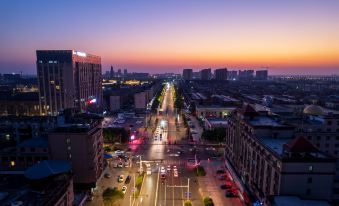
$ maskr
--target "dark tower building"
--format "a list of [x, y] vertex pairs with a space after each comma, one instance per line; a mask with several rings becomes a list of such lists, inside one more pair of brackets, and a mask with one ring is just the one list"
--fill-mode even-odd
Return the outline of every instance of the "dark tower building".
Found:
[[100, 109], [102, 102], [102, 94], [101, 57], [73, 50], [36, 50], [37, 60], [36, 62], [38, 78], [39, 90], [40, 114], [43, 115], [58, 115], [60, 111], [69, 108], [75, 108], [81, 111], [86, 111], [91, 104]]

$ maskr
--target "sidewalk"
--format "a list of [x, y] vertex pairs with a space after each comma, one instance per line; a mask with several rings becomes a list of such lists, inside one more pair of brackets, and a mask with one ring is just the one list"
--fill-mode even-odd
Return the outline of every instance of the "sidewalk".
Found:
[[239, 198], [229, 198], [225, 197], [225, 190], [220, 189], [220, 185], [224, 184], [223, 183], [223, 182], [217, 179], [216, 170], [222, 166], [222, 161], [217, 161], [209, 162], [205, 160], [203, 160], [200, 164], [204, 167], [206, 172], [206, 176], [204, 177], [199, 177], [198, 179], [200, 187], [199, 190], [203, 198], [207, 196], [210, 196], [213, 200], [215, 206], [242, 206], [242, 204]]

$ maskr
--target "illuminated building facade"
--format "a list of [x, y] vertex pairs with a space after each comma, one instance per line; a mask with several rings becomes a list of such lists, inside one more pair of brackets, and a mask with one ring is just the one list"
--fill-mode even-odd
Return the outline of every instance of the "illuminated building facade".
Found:
[[85, 111], [92, 105], [97, 108], [100, 108], [102, 103], [102, 87], [101, 83], [102, 79], [101, 72], [101, 58], [97, 56], [73, 50], [36, 50], [37, 58], [36, 62], [39, 88], [40, 115], [58, 115], [61, 110], [68, 108], [76, 108], [80, 111]]

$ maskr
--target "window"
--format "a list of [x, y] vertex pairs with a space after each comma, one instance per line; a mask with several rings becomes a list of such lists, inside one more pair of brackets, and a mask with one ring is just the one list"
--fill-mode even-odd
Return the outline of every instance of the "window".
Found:
[[307, 182], [308, 183], [312, 183], [313, 179], [312, 181], [312, 177], [308, 177]]
[[310, 140], [313, 138], [310, 136], [307, 137], [309, 141]]
[[339, 144], [337, 142], [335, 145], [335, 148], [338, 148], [339, 146]]
[[320, 140], [322, 138], [319, 136], [317, 136], [317, 140]]
[[326, 140], [330, 140], [330, 137], [328, 136], [327, 135]]
[[325, 146], [327, 149], [329, 147], [329, 143], [326, 143]]
[[306, 195], [310, 195], [311, 193], [311, 189], [307, 189], [306, 191]]
[[338, 153], [337, 149], [336, 151], [335, 149], [334, 154], [337, 155]]
[[332, 121], [327, 121], [327, 125], [331, 125], [332, 123]]
[[310, 172], [313, 171], [313, 166], [311, 164], [308, 169]]

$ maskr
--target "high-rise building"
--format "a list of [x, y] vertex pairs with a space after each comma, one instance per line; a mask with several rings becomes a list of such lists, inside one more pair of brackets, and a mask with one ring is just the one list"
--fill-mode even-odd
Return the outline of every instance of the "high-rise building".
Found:
[[186, 80], [192, 80], [193, 78], [193, 70], [191, 69], [184, 69], [183, 72], [183, 79]]
[[210, 80], [212, 76], [211, 69], [209, 68], [210, 69], [205, 69], [201, 70], [201, 79], [204, 80]]
[[228, 75], [227, 76], [229, 80], [236, 80], [238, 77], [238, 72], [236, 71], [228, 71]]
[[254, 77], [254, 70], [239, 70], [238, 77], [239, 80], [252, 80]]
[[113, 66], [111, 66], [110, 73], [110, 78], [113, 79], [114, 77], [114, 71]]
[[223, 80], [221, 81], [227, 80], [227, 74], [228, 76], [227, 69], [228, 68], [223, 68], [219, 69], [216, 69], [215, 72], [215, 79], [218, 80]]
[[268, 70], [259, 70], [255, 72], [257, 73], [256, 74], [255, 78], [258, 80], [267, 80], [268, 78]]
[[128, 73], [127, 69], [124, 69], [124, 76], [125, 78], [128, 74]]
[[121, 69], [118, 69], [117, 76], [117, 77], [121, 77], [122, 75]]
[[86, 111], [89, 105], [94, 104], [98, 107], [100, 107], [102, 102], [102, 87], [101, 83], [102, 79], [101, 72], [101, 57], [73, 50], [36, 50], [37, 58], [37, 69], [39, 89], [40, 115], [58, 115], [61, 110], [68, 108], [76, 108], [80, 111]]

